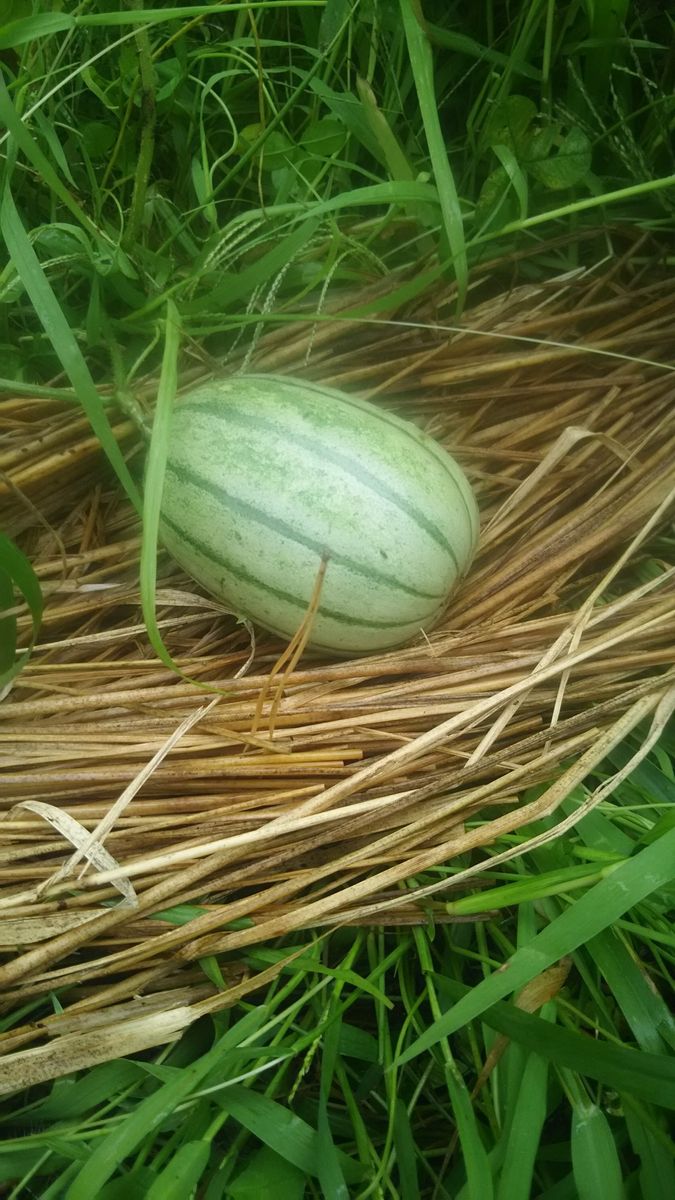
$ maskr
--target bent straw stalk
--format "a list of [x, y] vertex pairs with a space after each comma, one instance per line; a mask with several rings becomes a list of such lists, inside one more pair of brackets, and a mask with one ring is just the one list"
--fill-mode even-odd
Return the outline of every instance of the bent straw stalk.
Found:
[[[478, 556], [438, 630], [402, 649], [348, 662], [301, 658], [260, 630], [253, 658], [248, 632], [162, 557], [157, 598], [161, 632], [184, 675], [213, 688], [213, 700], [157, 663], [144, 634], [137, 581], [139, 530], [129, 504], [102, 472], [95, 442], [77, 411], [52, 399], [4, 400], [0, 487], [8, 528], [37, 570], [47, 602], [40, 644], [0, 708], [2, 964], [0, 1002], [6, 1011], [57, 988], [65, 1011], [0, 1037], [11, 1087], [166, 1040], [200, 1014], [225, 1006], [271, 977], [249, 976], [236, 956], [257, 941], [314, 925], [454, 919], [446, 900], [543, 831], [532, 822], [548, 814], [561, 831], [575, 818], [559, 807], [628, 732], [653, 721], [640, 753], [646, 753], [671, 703], [675, 669], [675, 576], [665, 531], [675, 500], [675, 418], [670, 354], [675, 304], [669, 280], [632, 278], [626, 262], [603, 277], [593, 270], [499, 293], [479, 275], [462, 330], [447, 332], [454, 296], [437, 289], [409, 310], [390, 308], [380, 285], [363, 296], [341, 297], [323, 322], [310, 318], [259, 339], [250, 368], [299, 374], [388, 405], [438, 438], [464, 467], [479, 497], [484, 529]], [[192, 964], [206, 954], [219, 954], [228, 990], [219, 993]], [[346, 320], [345, 311], [378, 296], [389, 323]], [[114, 430], [132, 465], [141, 450], [130, 422], [119, 419]], [[184, 925], [169, 925], [155, 914], [188, 902], [197, 910]], [[610, 794], [611, 782], [582, 801], [576, 817]], [[431, 868], [415, 892], [403, 881]]]

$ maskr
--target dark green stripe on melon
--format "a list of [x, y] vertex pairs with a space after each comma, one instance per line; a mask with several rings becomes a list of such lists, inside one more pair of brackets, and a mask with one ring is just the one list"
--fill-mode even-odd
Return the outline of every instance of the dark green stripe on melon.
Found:
[[320, 561], [323, 557], [371, 581], [421, 599], [439, 601], [444, 598], [444, 593], [431, 593], [404, 583], [394, 577], [338, 552], [310, 537], [271, 514], [230, 493], [220, 485], [185, 467], [170, 461], [167, 465], [167, 472], [183, 484], [188, 484], [213, 496], [223, 508], [264, 526], [290, 541], [314, 552]]
[[[379, 497], [386, 499], [402, 512], [449, 554], [459, 575], [460, 567], [454, 548], [438, 526], [425, 515], [417, 505], [412, 504], [408, 499], [351, 457], [329, 447], [323, 441], [317, 445], [317, 439], [295, 431], [288, 435], [280, 434], [277, 426], [259, 415], [241, 409], [230, 399], [224, 407], [222, 400], [214, 399], [181, 405], [181, 409], [193, 412], [204, 412], [227, 425], [237, 425], [248, 430], [256, 429], [270, 433], [279, 439], [300, 447], [338, 467]], [[452, 474], [447, 472], [465, 509], [467, 505], [459, 484]], [[397, 581], [388, 577], [388, 582], [400, 586]], [[416, 591], [412, 594], [423, 594]]]
[[[170, 530], [179, 541], [237, 580], [255, 588], [266, 595], [273, 597], [299, 609], [298, 625], [308, 607], [308, 601], [285, 590], [272, 586], [215, 550], [205, 542], [187, 533], [174, 521], [164, 514], [162, 518], [162, 526]], [[374, 621], [340, 612], [320, 604], [317, 611], [322, 615], [341, 624], [352, 625], [375, 630], [400, 629], [403, 624], [399, 621]], [[427, 611], [419, 617], [419, 625], [429, 620]], [[181, 557], [179, 548], [173, 548], [172, 552], [179, 563]], [[405, 621], [405, 626], [417, 624], [413, 619]]]
[[161, 524], [165, 544], [187, 571], [234, 610], [290, 638], [306, 612], [321, 560], [328, 561], [310, 644], [316, 648], [349, 653], [389, 649], [439, 620], [452, 585], [468, 566], [477, 536], [478, 514], [468, 481], [450, 455], [414, 425], [369, 403], [317, 385], [280, 377], [241, 376], [195, 388], [177, 407], [173, 415]]

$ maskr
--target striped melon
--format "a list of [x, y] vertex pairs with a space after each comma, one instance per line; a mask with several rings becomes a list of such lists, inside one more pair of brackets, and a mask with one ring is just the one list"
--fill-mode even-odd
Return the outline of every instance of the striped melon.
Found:
[[162, 505], [161, 536], [166, 548], [192, 577], [235, 610], [274, 632], [291, 638], [307, 609], [323, 555], [327, 566], [310, 642], [316, 650], [355, 654], [398, 646], [432, 626], [443, 612], [451, 588], [468, 567], [478, 536], [478, 512], [469, 484], [457, 464], [436, 442], [409, 423], [373, 405], [322, 386], [281, 377], [252, 375], [206, 384], [188, 393], [174, 409]]

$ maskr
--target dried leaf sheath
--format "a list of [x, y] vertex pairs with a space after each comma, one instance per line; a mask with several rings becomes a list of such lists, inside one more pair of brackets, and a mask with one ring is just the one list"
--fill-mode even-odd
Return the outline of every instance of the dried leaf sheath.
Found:
[[[179, 726], [209, 699], [159, 666], [144, 638], [137, 586], [138, 532], [128, 505], [107, 480], [84, 421], [53, 401], [3, 401], [0, 490], [9, 525], [35, 564], [48, 600], [40, 646], [0, 710], [1, 803], [0, 904], [5, 1008], [58, 987], [67, 1013], [49, 1020], [52, 1033], [83, 1034], [95, 1010], [102, 1027], [118, 1019], [137, 1021], [155, 1001], [140, 1041], [166, 1038], [175, 1006], [177, 1027], [235, 995], [210, 997], [190, 964], [205, 953], [234, 953], [259, 939], [337, 921], [422, 919], [428, 905], [441, 921], [453, 871], [428, 878], [442, 889], [419, 906], [401, 881], [459, 856], [477, 869], [496, 838], [537, 817], [522, 793], [545, 783], [551, 813], [626, 731], [652, 719], [675, 674], [675, 578], [667, 562], [669, 542], [653, 542], [672, 516], [675, 481], [674, 377], [669, 364], [675, 303], [669, 283], [606, 279], [591, 272], [475, 302], [458, 334], [437, 329], [452, 306], [440, 292], [388, 317], [407, 324], [301, 323], [260, 340], [253, 366], [318, 379], [394, 405], [438, 436], [465, 466], [480, 497], [484, 530], [479, 556], [438, 630], [405, 650], [346, 663], [304, 659], [255, 714], [281, 646], [263, 634], [248, 675], [233, 679], [250, 654], [247, 633], [166, 562], [159, 597], [161, 632], [187, 674], [226, 689], [225, 696], [184, 733], [119, 813], [103, 844], [115, 866], [50, 882], [74, 849], [49, 824], [20, 805], [28, 800], [61, 808], [90, 833]], [[185, 901], [202, 905], [202, 916], [174, 928], [152, 915]], [[40, 1036], [35, 1026], [6, 1034], [5, 1050], [19, 1055]], [[112, 907], [120, 878], [134, 886], [138, 907]], [[120, 419], [116, 433], [133, 455], [134, 431]], [[68, 1070], [58, 1057], [30, 1070]], [[141, 1045], [135, 1023], [128, 1045]]]

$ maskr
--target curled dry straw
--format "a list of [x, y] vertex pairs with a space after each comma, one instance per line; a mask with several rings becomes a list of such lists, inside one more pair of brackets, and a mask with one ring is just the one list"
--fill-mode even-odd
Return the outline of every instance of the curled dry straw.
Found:
[[[382, 307], [394, 325], [329, 320], [286, 327], [259, 340], [253, 361], [255, 369], [302, 374], [391, 403], [435, 434], [464, 464], [481, 500], [483, 531], [479, 556], [438, 630], [403, 650], [349, 662], [302, 661], [275, 692], [269, 677], [281, 646], [263, 634], [247, 673], [234, 678], [249, 660], [249, 634], [166, 562], [158, 596], [161, 631], [186, 675], [224, 690], [205, 693], [161, 667], [148, 646], [138, 607], [138, 527], [127, 503], [103, 473], [95, 444], [77, 410], [52, 401], [4, 400], [0, 485], [11, 528], [35, 563], [48, 601], [39, 645], [0, 710], [3, 826], [0, 871], [2, 1005], [6, 1011], [57, 988], [66, 1012], [4, 1034], [4, 1089], [168, 1040], [197, 1015], [223, 1006], [265, 982], [280, 965], [250, 979], [235, 956], [247, 945], [296, 930], [342, 922], [443, 920], [458, 885], [496, 859], [488, 847], [509, 832], [515, 850], [535, 817], [554, 812], [610, 749], [647, 718], [655, 737], [669, 712], [675, 673], [675, 569], [639, 571], [644, 546], [667, 519], [675, 488], [674, 375], [663, 367], [672, 351], [675, 301], [669, 281], [641, 279], [615, 267], [476, 299], [457, 334], [438, 328], [452, 321], [451, 296], [437, 290], [409, 310]], [[192, 964], [207, 954], [219, 954], [229, 990], [218, 993]], [[202, 907], [186, 924], [172, 925], [154, 915], [186, 902]], [[115, 430], [133, 458], [137, 450], [130, 424], [120, 417]], [[403, 882], [426, 871], [424, 891]]]

